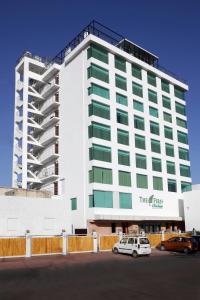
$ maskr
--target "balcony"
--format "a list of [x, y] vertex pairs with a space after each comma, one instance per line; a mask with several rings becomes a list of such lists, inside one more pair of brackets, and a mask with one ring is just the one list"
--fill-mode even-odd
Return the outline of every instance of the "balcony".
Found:
[[41, 93], [41, 96], [44, 98], [46, 98], [53, 93], [55, 93], [59, 88], [59, 86], [56, 79], [54, 78], [51, 82], [47, 83], [46, 84], [43, 89]]
[[59, 127], [57, 126], [55, 127], [53, 127], [44, 132], [39, 139], [40, 140], [38, 140], [41, 145], [44, 146], [58, 139], [59, 133]]
[[40, 162], [40, 163], [44, 164], [53, 160], [57, 159], [59, 157], [58, 150], [58, 144], [54, 144], [45, 149], [43, 151], [38, 157], [38, 159]]
[[58, 109], [57, 111], [56, 111], [45, 118], [41, 124], [42, 128], [45, 129], [49, 127], [49, 126], [53, 126], [54, 125], [60, 120], [59, 115]]
[[23, 134], [22, 130], [19, 129], [18, 126], [15, 128], [15, 132], [14, 135], [15, 133], [15, 138], [21, 139], [19, 138], [21, 138]]
[[60, 69], [60, 66], [58, 64], [54, 63], [53, 63], [51, 64], [50, 64], [48, 68], [43, 75], [43, 81], [47, 81], [58, 73]]
[[19, 147], [17, 143], [15, 146], [15, 152], [14, 150], [15, 154], [15, 155], [19, 156], [18, 157], [22, 155], [22, 148]]
[[22, 81], [19, 79], [16, 84], [16, 88], [18, 91], [22, 90], [24, 84], [23, 81]]
[[55, 164], [43, 169], [42, 170], [38, 175], [38, 177], [44, 184], [44, 182], [56, 180], [59, 177], [58, 172], [58, 163], [55, 163]]
[[22, 98], [18, 95], [17, 94], [16, 101], [16, 107], [19, 108], [23, 105], [23, 98]]
[[50, 112], [52, 110], [54, 110], [58, 108], [59, 104], [59, 96], [57, 93], [56, 95], [45, 101], [42, 107], [41, 106], [41, 110], [42, 114], [46, 114]]

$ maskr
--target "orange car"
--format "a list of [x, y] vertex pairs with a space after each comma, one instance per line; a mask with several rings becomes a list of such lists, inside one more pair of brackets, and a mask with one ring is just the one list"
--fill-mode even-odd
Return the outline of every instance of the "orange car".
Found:
[[161, 243], [160, 250], [162, 251], [166, 250], [173, 251], [180, 251], [185, 253], [186, 254], [191, 253], [189, 252], [197, 251], [198, 247], [197, 243], [196, 242], [193, 238], [189, 237], [174, 237], [162, 242]]

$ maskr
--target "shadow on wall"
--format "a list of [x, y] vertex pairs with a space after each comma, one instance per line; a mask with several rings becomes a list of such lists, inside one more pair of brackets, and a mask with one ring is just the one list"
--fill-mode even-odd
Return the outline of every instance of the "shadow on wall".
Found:
[[185, 219], [184, 208], [184, 200], [183, 199], [179, 199], [178, 201], [179, 209], [179, 216], [183, 218], [183, 221]]

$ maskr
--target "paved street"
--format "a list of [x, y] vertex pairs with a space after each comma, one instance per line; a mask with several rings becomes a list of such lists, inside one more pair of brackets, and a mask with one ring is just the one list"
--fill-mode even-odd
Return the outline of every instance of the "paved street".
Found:
[[200, 254], [189, 255], [177, 254], [171, 254], [164, 252], [155, 251], [151, 257], [142, 257], [135, 259], [125, 255], [114, 255], [110, 253], [91, 254], [87, 253], [83, 254], [71, 254], [66, 257], [58, 256], [35, 257], [30, 259], [14, 259], [0, 260], [0, 299], [3, 300], [11, 299], [20, 300], [24, 299], [28, 300], [37, 299], [67, 299], [71, 300], [86, 299], [103, 300], [130, 299], [160, 299], [180, 300], [189, 299], [200, 300]]

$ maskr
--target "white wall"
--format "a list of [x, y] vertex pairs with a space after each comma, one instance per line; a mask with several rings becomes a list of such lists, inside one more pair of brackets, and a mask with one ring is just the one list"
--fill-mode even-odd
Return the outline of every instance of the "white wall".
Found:
[[184, 205], [185, 221], [186, 231], [190, 231], [194, 228], [199, 231], [200, 231], [200, 190], [196, 189], [198, 190], [191, 190], [193, 191], [183, 193], [184, 201]]
[[38, 198], [32, 198], [9, 196], [0, 196], [0, 236], [7, 236], [24, 235], [26, 230], [30, 230], [30, 233], [34, 235], [50, 235], [61, 234], [62, 229], [65, 229], [69, 233], [71, 233], [68, 225], [69, 221], [67, 215], [66, 204], [66, 200], [62, 199]]

